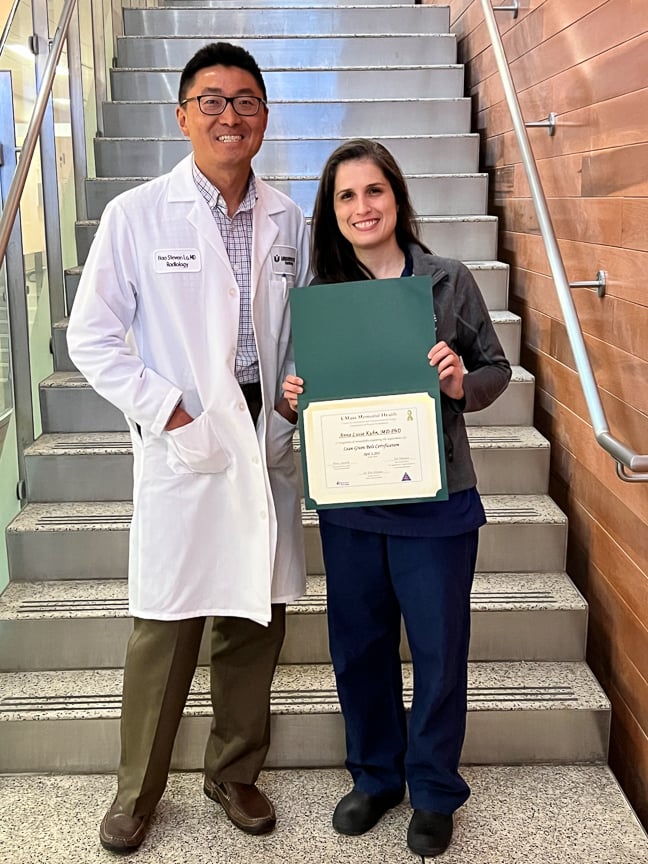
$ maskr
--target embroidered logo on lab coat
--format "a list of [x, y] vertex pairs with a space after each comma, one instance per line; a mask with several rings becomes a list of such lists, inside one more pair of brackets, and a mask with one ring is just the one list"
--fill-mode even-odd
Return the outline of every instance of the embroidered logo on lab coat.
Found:
[[199, 272], [201, 269], [200, 253], [198, 249], [190, 248], [188, 249], [163, 249], [154, 251], [154, 268], [156, 273]]
[[296, 247], [279, 245], [272, 247], [271, 251], [272, 271], [273, 275], [280, 276], [290, 276], [295, 277], [296, 273], [296, 258], [297, 252]]

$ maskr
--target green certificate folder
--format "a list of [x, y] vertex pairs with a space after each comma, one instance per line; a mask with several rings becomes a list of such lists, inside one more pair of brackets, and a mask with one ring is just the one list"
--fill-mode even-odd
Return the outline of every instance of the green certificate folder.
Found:
[[427, 354], [436, 341], [431, 277], [423, 276], [311, 286], [290, 290], [293, 343], [297, 374], [304, 379], [304, 393], [298, 401], [306, 507], [315, 508], [401, 503], [426, 500], [444, 500], [448, 498], [437, 370], [429, 365]]

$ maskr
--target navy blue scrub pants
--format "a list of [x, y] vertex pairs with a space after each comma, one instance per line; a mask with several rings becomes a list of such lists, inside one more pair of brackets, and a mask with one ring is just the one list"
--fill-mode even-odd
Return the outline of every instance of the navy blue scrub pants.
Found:
[[[470, 631], [470, 595], [477, 553], [478, 531], [442, 538], [401, 537], [340, 527], [321, 521], [320, 526], [327, 582], [329, 641], [346, 732], [347, 764], [356, 788], [371, 795], [404, 791], [407, 782], [412, 807], [451, 814], [468, 799], [470, 791], [458, 770], [465, 729], [467, 702], [467, 666]], [[412, 655], [414, 690], [408, 733], [403, 698], [400, 652], [401, 612]]]

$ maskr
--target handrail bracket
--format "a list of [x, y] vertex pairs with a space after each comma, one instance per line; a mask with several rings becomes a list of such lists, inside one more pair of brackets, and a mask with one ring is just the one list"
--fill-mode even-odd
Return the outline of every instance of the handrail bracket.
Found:
[[511, 5], [493, 6], [493, 10], [502, 12], [504, 11], [509, 12], [513, 12], [513, 17], [515, 20], [518, 16], [519, 8], [519, 0], [511, 0]]
[[598, 296], [602, 298], [605, 296], [607, 283], [607, 271], [603, 270], [598, 270], [596, 276], [596, 280], [571, 282], [569, 284], [571, 288], [596, 287]]
[[547, 118], [541, 121], [526, 121], [524, 125], [530, 128], [547, 128], [549, 136], [554, 136], [555, 134], [558, 114], [554, 112], [550, 112]]
[[648, 473], [644, 473], [636, 472], [628, 473], [626, 466], [620, 462], [616, 462], [616, 468], [617, 474], [620, 479], [626, 482], [648, 482]]

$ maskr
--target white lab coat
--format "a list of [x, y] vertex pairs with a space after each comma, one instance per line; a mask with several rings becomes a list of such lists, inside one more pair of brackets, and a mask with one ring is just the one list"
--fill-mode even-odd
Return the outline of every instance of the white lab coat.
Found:
[[[257, 178], [258, 199], [253, 211], [252, 305], [264, 407], [255, 429], [234, 372], [239, 316], [239, 289], [211, 211], [194, 184], [189, 155], [168, 174], [118, 196], [106, 208], [86, 262], [68, 327], [69, 355], [96, 391], [123, 411], [130, 425], [134, 454], [133, 517], [130, 536], [129, 589], [131, 613], [138, 617], [169, 620], [214, 614], [243, 617], [265, 624], [271, 619], [270, 604], [292, 601], [305, 590], [305, 565], [298, 486], [292, 448], [293, 426], [274, 410], [285, 372], [292, 371], [288, 288], [308, 281], [308, 235], [302, 211], [288, 198]], [[179, 400], [195, 420], [181, 429], [165, 432], [164, 427]]]

